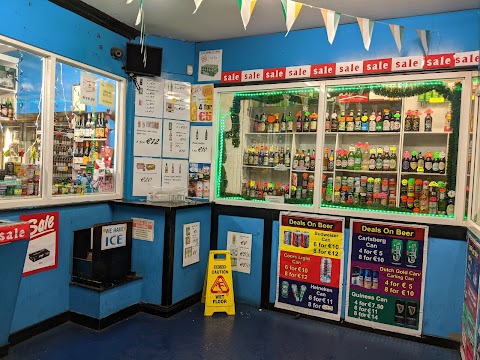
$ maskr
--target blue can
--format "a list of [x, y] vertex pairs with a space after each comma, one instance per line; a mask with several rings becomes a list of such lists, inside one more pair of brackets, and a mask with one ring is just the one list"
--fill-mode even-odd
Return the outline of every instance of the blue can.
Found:
[[378, 289], [379, 279], [379, 275], [378, 271], [373, 271], [372, 276], [372, 289]]
[[371, 289], [372, 287], [372, 270], [370, 269], [365, 269], [364, 282], [364, 288], [367, 289]]
[[365, 270], [361, 268], [359, 269], [358, 282], [358, 286], [363, 287], [364, 287], [364, 280]]

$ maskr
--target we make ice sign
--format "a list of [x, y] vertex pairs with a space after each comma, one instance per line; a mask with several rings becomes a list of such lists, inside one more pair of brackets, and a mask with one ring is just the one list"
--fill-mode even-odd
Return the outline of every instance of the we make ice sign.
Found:
[[126, 246], [127, 242], [127, 224], [116, 224], [102, 227], [101, 250], [107, 250], [115, 248], [122, 247]]

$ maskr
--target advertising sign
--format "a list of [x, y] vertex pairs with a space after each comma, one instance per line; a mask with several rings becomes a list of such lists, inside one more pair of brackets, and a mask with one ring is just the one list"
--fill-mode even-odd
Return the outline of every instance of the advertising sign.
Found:
[[340, 320], [342, 292], [341, 280], [343, 276], [343, 242], [344, 222], [343, 218], [331, 217], [289, 212], [281, 212], [280, 217], [280, 226], [278, 266], [278, 276], [275, 307], [333, 320]]
[[347, 310], [345, 319], [350, 322], [373, 328], [411, 335], [420, 336], [422, 331], [423, 309], [423, 303], [428, 241], [428, 227], [402, 224], [352, 220], [350, 227], [350, 248], [348, 268], [346, 306]]

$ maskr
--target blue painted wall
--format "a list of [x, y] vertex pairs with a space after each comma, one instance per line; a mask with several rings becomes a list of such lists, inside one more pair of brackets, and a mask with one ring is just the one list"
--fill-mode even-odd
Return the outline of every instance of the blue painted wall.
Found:
[[264, 228], [264, 220], [244, 217], [229, 216], [221, 215], [218, 221], [218, 231], [217, 246], [219, 250], [225, 250], [227, 246], [227, 237], [228, 231], [247, 233], [252, 234], [251, 265], [251, 270], [250, 274], [237, 272], [233, 272], [234, 293], [236, 302], [260, 306], [261, 302], [262, 270], [263, 248]]
[[[402, 18], [384, 21], [409, 27], [405, 29], [402, 52], [399, 54], [388, 26], [376, 23], [374, 28], [370, 50], [365, 50], [357, 22], [355, 24], [339, 25], [333, 45], [328, 42], [325, 28], [317, 28], [290, 32], [286, 38], [284, 33], [280, 33], [227, 40], [199, 43], [196, 47], [197, 55], [195, 59], [198, 66], [198, 51], [217, 49], [223, 49], [223, 71], [245, 70], [311, 64], [319, 64], [352, 60], [371, 59], [387, 57], [423, 55], [422, 46], [414, 29], [428, 29], [432, 30], [430, 49], [430, 53], [442, 53], [479, 50], [480, 41], [480, 9], [448, 13]], [[316, 11], [305, 8], [301, 11]]]

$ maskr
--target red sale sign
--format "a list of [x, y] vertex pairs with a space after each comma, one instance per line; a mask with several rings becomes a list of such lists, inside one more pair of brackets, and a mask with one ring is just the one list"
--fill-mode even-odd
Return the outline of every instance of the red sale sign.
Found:
[[47, 213], [41, 213], [21, 215], [20, 220], [28, 222], [30, 229], [30, 240], [25, 260], [23, 272], [23, 276], [31, 275], [40, 272], [56, 268], [58, 267], [58, 244], [59, 222], [59, 212], [49, 212]]
[[14, 241], [27, 240], [29, 239], [29, 227], [27, 223], [0, 223], [0, 244], [6, 244]]

